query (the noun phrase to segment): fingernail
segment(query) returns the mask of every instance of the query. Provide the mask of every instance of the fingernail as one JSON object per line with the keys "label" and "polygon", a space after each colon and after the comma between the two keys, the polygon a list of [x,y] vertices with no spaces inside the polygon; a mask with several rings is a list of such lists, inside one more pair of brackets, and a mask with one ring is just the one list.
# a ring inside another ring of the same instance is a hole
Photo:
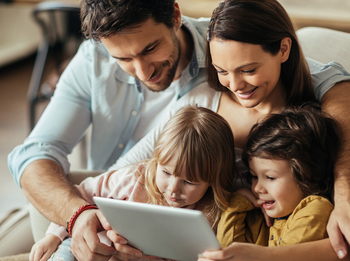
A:
{"label": "fingernail", "polygon": [[203,254],[201,252],[199,255],[198,253],[198,258],[202,258],[203,256]]}
{"label": "fingernail", "polygon": [[138,252],[137,253],[136,251],[135,256],[140,257],[142,256],[142,253]]}
{"label": "fingernail", "polygon": [[337,253],[337,254],[339,258],[339,259],[343,259],[346,255],[346,252],[343,250],[339,250]]}
{"label": "fingernail", "polygon": [[126,240],[122,240],[118,243],[126,245],[127,243],[127,241]]}

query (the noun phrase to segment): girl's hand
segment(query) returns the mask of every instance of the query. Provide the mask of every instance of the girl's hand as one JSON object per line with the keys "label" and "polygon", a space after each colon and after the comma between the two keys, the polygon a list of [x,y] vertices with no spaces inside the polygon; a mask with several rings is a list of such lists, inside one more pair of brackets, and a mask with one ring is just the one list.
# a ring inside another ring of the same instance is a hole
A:
{"label": "girl's hand", "polygon": [[51,234],[47,234],[46,236],[36,243],[33,246],[30,253],[29,257],[29,261],[46,261],[55,251],[61,242],[60,238],[55,235]]}
{"label": "girl's hand", "polygon": [[[267,253],[269,252],[265,250],[268,248],[257,245],[248,243],[238,243],[236,242],[222,250],[210,251],[205,251],[202,256],[203,257],[198,258],[198,261],[206,261],[210,260],[213,261],[217,260],[234,261],[248,261],[255,260],[253,261],[264,260],[268,260]],[[261,259],[264,257],[266,259]]]}

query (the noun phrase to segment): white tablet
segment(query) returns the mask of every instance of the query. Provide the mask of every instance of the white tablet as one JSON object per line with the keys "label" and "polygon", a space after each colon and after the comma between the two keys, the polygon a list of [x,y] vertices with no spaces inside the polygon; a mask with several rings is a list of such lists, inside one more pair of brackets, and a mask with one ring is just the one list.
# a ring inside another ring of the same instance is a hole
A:
{"label": "white tablet", "polygon": [[220,249],[220,245],[217,240],[215,235],[202,212],[195,210],[176,208],[119,200],[98,197],[94,197],[94,201],[106,218],[115,232],[127,239],[128,244],[142,251],[143,254],[178,260],[188,261],[197,260],[199,255],[206,250],[211,250]]}

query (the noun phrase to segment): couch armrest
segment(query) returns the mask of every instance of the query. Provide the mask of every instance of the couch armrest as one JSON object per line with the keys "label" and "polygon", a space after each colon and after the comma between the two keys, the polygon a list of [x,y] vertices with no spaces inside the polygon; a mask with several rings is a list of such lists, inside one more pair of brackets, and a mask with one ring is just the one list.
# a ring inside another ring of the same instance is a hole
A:
{"label": "couch armrest", "polygon": [[[33,236],[35,242],[37,242],[42,238],[44,237],[47,229],[50,223],[50,221],[39,212],[35,207],[30,204],[29,211],[30,216],[30,220]],[[73,184],[78,184],[83,180],[88,177],[93,177],[98,175],[102,173],[101,171],[95,171],[79,170],[77,171],[73,171],[67,175],[68,180]]]}

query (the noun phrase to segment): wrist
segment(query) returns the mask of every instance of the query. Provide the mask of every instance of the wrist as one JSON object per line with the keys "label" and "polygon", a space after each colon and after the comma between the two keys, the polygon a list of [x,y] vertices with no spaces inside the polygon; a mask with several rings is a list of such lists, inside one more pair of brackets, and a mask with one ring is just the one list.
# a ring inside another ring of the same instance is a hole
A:
{"label": "wrist", "polygon": [[86,210],[91,209],[97,209],[99,208],[95,205],[87,204],[80,206],[74,213],[66,224],[66,229],[70,236],[72,237],[72,233],[73,227],[77,218],[78,218],[80,214]]}

